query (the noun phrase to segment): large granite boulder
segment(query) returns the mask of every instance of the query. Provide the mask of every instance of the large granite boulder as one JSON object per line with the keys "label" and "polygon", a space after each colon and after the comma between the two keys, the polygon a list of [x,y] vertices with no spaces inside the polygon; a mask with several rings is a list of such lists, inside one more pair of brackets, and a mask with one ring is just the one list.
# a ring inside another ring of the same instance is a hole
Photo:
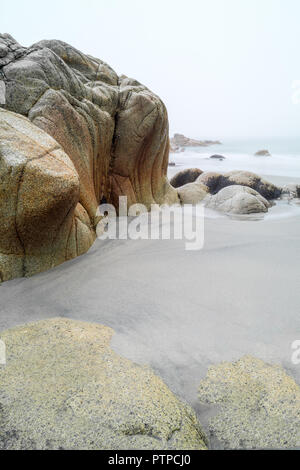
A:
{"label": "large granite boulder", "polygon": [[203,172],[203,171],[197,168],[190,168],[183,170],[175,174],[170,181],[170,183],[174,188],[178,188],[186,184],[194,182]]}
{"label": "large granite boulder", "polygon": [[0,84],[1,90],[0,137],[0,209],[2,230],[3,234],[0,241],[0,278],[5,280],[18,276],[29,275],[49,268],[86,251],[95,240],[95,229],[98,221],[97,208],[102,200],[113,203],[117,208],[119,195],[127,195],[129,205],[138,202],[150,207],[151,203],[170,204],[178,202],[178,195],[166,178],[169,149],[169,134],[166,108],[159,98],[138,82],[123,76],[119,77],[109,66],[100,60],[87,55],[60,41],[42,41],[28,48],[21,47],[10,35],[0,35]]}
{"label": "large granite boulder", "polygon": [[72,161],[59,144],[47,133],[33,124],[23,116],[0,109],[0,248],[0,275],[2,280],[20,276],[30,275],[51,267],[87,251],[95,239],[95,234],[91,219],[87,211],[79,201],[80,195],[80,179]]}
{"label": "large granite boulder", "polygon": [[225,449],[265,449],[300,448],[300,387],[290,375],[280,366],[268,364],[259,359],[247,355],[235,363],[224,362],[210,367],[205,379],[201,381],[199,389],[199,398],[202,404],[214,406],[216,412],[211,412],[209,427],[210,433],[217,438]]}
{"label": "large granite boulder", "polygon": [[220,211],[229,214],[242,214],[265,213],[271,207],[271,203],[260,195],[258,192],[246,186],[233,185],[224,188],[215,195],[206,197],[205,202],[205,206],[208,208]]}
{"label": "large granite boulder", "polygon": [[261,194],[265,198],[269,200],[279,198],[281,194],[281,189],[277,187],[273,184],[263,179],[259,176],[251,172],[245,171],[232,171],[224,174],[213,172],[205,172],[197,178],[197,182],[199,182],[206,186],[208,191],[212,194],[217,194],[222,189],[231,185],[235,185],[248,186]]}
{"label": "large granite boulder", "polygon": [[22,326],[1,333],[1,339],[5,342],[7,355],[6,366],[0,366],[0,449],[92,449],[97,450],[104,449],[114,450],[123,449],[206,449],[205,437],[192,409],[180,401],[156,375],[146,366],[141,367],[117,355],[109,346],[114,331],[105,326],[64,319],[52,319]]}

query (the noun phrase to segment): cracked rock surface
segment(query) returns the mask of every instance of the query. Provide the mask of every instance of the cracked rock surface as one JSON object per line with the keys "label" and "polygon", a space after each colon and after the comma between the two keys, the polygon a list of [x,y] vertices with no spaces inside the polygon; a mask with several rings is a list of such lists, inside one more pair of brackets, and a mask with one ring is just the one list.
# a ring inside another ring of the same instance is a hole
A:
{"label": "cracked rock surface", "polygon": [[0,274],[1,280],[30,275],[50,268],[87,251],[95,239],[95,231],[98,220],[97,209],[102,200],[118,206],[118,196],[127,195],[129,204],[142,203],[149,207],[152,203],[169,204],[178,202],[177,192],[169,183],[166,177],[169,151],[169,132],[166,108],[158,97],[138,82],[123,76],[119,77],[108,65],[100,60],[84,54],[67,44],[56,40],[42,41],[28,48],[22,47],[7,33],[0,36],[0,88],[6,92],[0,103],[0,209],[1,224],[5,229],[5,235],[0,238]]}
{"label": "cracked rock surface", "polygon": [[109,346],[114,331],[106,326],[65,319],[51,319],[14,328],[1,333],[1,339],[6,343],[7,359],[7,366],[0,366],[0,449],[185,449],[206,449],[205,437],[192,409],[177,398],[160,379],[146,366],[142,367],[116,354]]}

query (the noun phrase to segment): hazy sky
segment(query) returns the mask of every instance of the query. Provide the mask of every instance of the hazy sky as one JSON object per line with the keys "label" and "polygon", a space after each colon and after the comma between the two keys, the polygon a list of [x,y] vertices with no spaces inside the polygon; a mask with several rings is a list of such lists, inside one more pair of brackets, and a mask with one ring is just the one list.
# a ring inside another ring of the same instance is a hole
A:
{"label": "hazy sky", "polygon": [[0,31],[12,34],[21,44],[28,46],[42,39],[61,39],[86,52],[105,60],[119,73],[134,77],[150,88],[162,98],[168,108],[171,132],[180,132],[198,138],[300,136],[300,105],[292,104],[293,81],[300,80],[300,0],[52,0],[48,3],[37,0],[1,0],[0,13]]}

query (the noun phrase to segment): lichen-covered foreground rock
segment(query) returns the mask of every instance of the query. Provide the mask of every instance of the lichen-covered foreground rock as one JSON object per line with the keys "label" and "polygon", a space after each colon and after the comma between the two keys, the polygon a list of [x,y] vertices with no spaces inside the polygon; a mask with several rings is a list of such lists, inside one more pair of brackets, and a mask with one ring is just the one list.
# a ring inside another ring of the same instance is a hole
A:
{"label": "lichen-covered foreground rock", "polygon": [[0,240],[0,281],[20,276],[30,275],[52,267],[87,251],[95,239],[95,229],[98,221],[97,208],[102,200],[118,206],[118,195],[127,195],[129,205],[138,202],[147,205],[179,202],[176,191],[169,183],[166,176],[168,164],[169,146],[168,118],[165,106],[159,98],[138,82],[123,76],[119,77],[109,66],[100,60],[84,54],[67,44],[57,40],[42,41],[28,48],[22,47],[10,35],[0,35],[0,161],[0,219],[2,230]]}
{"label": "lichen-covered foreground rock", "polygon": [[113,332],[109,327],[64,319],[52,319],[31,324],[1,332],[0,337],[6,343],[7,355],[7,366],[0,366],[0,449],[206,449],[205,438],[192,409],[178,400],[162,381],[149,368],[139,366],[113,352],[109,345]]}
{"label": "lichen-covered foreground rock", "polygon": [[219,440],[225,448],[238,449],[285,448],[300,448],[300,388],[296,383],[293,378],[286,374],[282,367],[268,364],[251,356],[247,356],[234,363],[225,362],[209,368],[206,378],[201,382],[199,390],[199,398],[201,402],[218,405],[217,415],[210,420],[210,430]]}

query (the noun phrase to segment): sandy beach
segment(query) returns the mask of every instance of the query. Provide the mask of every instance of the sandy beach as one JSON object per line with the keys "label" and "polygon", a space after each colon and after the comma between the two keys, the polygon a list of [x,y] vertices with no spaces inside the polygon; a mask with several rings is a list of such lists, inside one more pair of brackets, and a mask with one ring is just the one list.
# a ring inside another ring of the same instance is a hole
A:
{"label": "sandy beach", "polygon": [[115,329],[112,346],[118,353],[140,364],[149,364],[177,395],[192,405],[204,427],[213,410],[207,406],[200,406],[197,399],[197,387],[211,364],[236,360],[248,354],[268,362],[280,364],[300,383],[300,367],[291,363],[291,343],[300,337],[300,321],[299,317],[300,291],[299,265],[300,261],[300,220],[298,211],[286,214],[287,205],[280,211],[277,205],[264,220],[233,220],[225,216],[205,219],[205,246],[201,251],[184,251],[184,241],[164,240],[123,240],[97,241],[87,254],[49,271],[30,278],[13,280],[2,284],[0,299],[1,309],[0,330],[41,319],[63,317],[100,323]]}

